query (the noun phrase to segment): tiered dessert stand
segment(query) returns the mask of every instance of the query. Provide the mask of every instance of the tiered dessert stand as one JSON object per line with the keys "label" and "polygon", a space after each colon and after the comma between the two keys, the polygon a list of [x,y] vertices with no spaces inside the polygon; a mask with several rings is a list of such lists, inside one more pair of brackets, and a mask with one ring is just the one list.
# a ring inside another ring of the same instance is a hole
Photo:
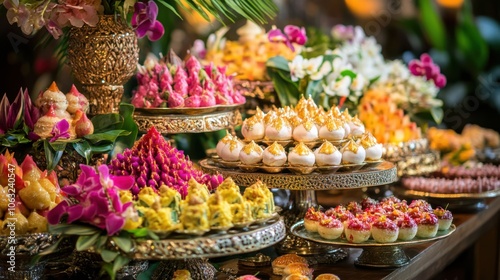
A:
{"label": "tiered dessert stand", "polygon": [[285,225],[282,218],[277,215],[275,217],[265,222],[253,224],[243,228],[235,228],[224,231],[213,231],[201,236],[197,236],[181,234],[173,234],[164,239],[158,240],[150,240],[134,241],[133,251],[130,253],[130,257],[135,260],[157,260],[161,261],[158,268],[154,271],[151,277],[153,279],[171,279],[174,271],[178,269],[185,269],[190,268],[193,279],[214,279],[216,269],[205,260],[211,258],[222,257],[252,252],[260,250],[276,244],[285,237],[286,233]]}
{"label": "tiered dessert stand", "polygon": [[[199,163],[204,172],[211,173],[219,173],[226,177],[231,176],[237,185],[244,186],[249,186],[257,180],[262,180],[269,188],[285,189],[291,191],[291,196],[289,204],[282,212],[288,230],[304,216],[308,208],[313,207],[318,207],[316,196],[316,191],[323,190],[358,188],[388,184],[397,180],[396,168],[393,163],[385,161],[374,167],[365,168],[354,171],[339,171],[332,173],[319,173],[315,172],[306,175],[282,172],[281,173],[248,172],[235,168],[229,168],[218,165],[217,162],[211,159],[204,159]],[[280,253],[295,253],[307,256],[315,256],[316,260],[320,262],[335,262],[347,256],[347,253],[336,246],[318,246],[318,244],[288,233],[285,240],[277,245],[276,250]]]}

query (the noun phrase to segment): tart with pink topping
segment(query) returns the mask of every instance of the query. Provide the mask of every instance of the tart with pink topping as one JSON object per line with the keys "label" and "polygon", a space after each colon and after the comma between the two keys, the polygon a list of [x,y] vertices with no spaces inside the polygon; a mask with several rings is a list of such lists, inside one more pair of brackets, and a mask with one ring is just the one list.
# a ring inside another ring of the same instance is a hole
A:
{"label": "tart with pink topping", "polygon": [[433,212],[436,216],[438,219],[438,230],[446,230],[450,227],[453,220],[453,218],[452,213],[448,210],[444,209],[440,207],[437,207]]}
{"label": "tart with pink topping", "polygon": [[416,200],[413,200],[408,207],[411,208],[417,207],[418,208],[422,211],[425,212],[432,212],[432,207],[427,201],[420,199]]}
{"label": "tart with pink topping", "polygon": [[345,232],[345,236],[348,241],[348,242],[355,243],[361,243],[365,242],[370,238],[371,232],[371,226],[369,222],[361,220],[357,218],[355,218],[348,221],[346,226],[344,230]]}
{"label": "tart with pink topping", "polygon": [[321,219],[324,214],[319,211],[317,211],[312,207],[310,207],[306,213],[304,219],[304,226],[307,231],[312,232],[317,232],[320,219]]}
{"label": "tart with pink topping", "polygon": [[371,233],[374,240],[380,243],[390,243],[396,241],[399,233],[399,229],[396,223],[389,219],[385,216],[380,216],[372,225],[372,229]]}
{"label": "tart with pink topping", "polygon": [[405,241],[413,239],[416,236],[418,228],[417,224],[414,219],[411,218],[408,214],[404,213],[403,216],[399,217],[397,220],[397,222],[399,229],[398,239]]}
{"label": "tart with pink topping", "polygon": [[320,236],[328,240],[332,240],[337,239],[341,236],[344,230],[344,226],[342,222],[339,220],[335,218],[324,215],[321,220],[320,220],[318,225],[317,230]]}
{"label": "tart with pink topping", "polygon": [[431,238],[435,236],[436,236],[439,226],[438,218],[437,218],[435,214],[427,212],[423,212],[421,216],[418,218],[416,220],[418,228],[417,227],[417,232],[416,236],[422,238]]}

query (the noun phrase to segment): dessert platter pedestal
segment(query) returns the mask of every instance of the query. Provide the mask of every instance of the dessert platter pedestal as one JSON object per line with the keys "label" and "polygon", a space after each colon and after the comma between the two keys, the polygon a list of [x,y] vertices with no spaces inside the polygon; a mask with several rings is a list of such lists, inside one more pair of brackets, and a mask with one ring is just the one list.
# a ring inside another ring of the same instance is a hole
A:
{"label": "dessert platter pedestal", "polygon": [[292,234],[304,239],[321,244],[333,245],[350,248],[362,248],[363,250],[361,254],[355,262],[355,265],[364,267],[383,268],[394,268],[403,266],[408,264],[410,259],[404,251],[402,247],[415,244],[433,241],[447,237],[456,230],[456,226],[452,225],[448,230],[438,231],[435,237],[429,238],[419,238],[417,237],[408,241],[402,241],[398,240],[391,243],[378,243],[374,240],[370,240],[363,243],[349,243],[346,239],[330,240],[324,239],[317,233],[313,233],[309,232],[305,229],[303,220],[293,225],[290,230]]}
{"label": "dessert platter pedestal", "polygon": [[[256,181],[259,180],[266,184],[269,188],[273,188],[290,190],[291,196],[289,204],[281,213],[284,218],[288,230],[294,224],[303,218],[309,207],[318,207],[316,196],[316,191],[321,190],[362,188],[363,187],[384,185],[397,181],[396,168],[393,163],[385,161],[374,167],[353,171],[329,173],[312,173],[307,175],[288,173],[277,173],[247,172],[234,168],[219,167],[215,162],[210,159],[204,159],[198,163],[205,173],[219,173],[226,177],[231,177],[237,185],[244,186],[249,186]],[[346,252],[338,248],[338,246],[325,246],[303,239],[291,234],[287,234],[285,240],[276,246],[277,253],[295,253],[306,256],[318,256],[325,259],[317,262],[334,262],[347,256]]]}
{"label": "dessert platter pedestal", "polygon": [[152,260],[161,261],[158,267],[152,274],[151,279],[171,279],[174,271],[180,269],[189,269],[192,274],[193,279],[214,279],[216,270],[207,260],[209,258],[224,257],[239,254],[254,252],[274,245],[283,239],[286,234],[285,224],[282,217],[277,216],[261,224],[255,224],[242,228],[234,228],[226,231],[210,232],[201,236],[177,235],[173,234],[164,239],[156,240],[133,240],[133,250],[128,256],[135,260]]}
{"label": "dessert platter pedestal", "polygon": [[142,109],[138,108],[134,114],[134,119],[138,126],[139,132],[145,132],[153,126],[162,134],[195,133],[209,132],[227,129],[234,129],[234,126],[241,124],[242,120],[240,111],[241,105],[228,105],[224,106],[217,106],[202,108],[162,108]]}

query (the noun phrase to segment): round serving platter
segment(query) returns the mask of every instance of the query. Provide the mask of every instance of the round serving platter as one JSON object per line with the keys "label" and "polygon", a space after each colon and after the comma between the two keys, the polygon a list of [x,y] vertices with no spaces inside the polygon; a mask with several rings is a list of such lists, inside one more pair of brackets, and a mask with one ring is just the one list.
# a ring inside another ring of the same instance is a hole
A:
{"label": "round serving platter", "polygon": [[429,238],[421,238],[415,237],[414,239],[407,241],[398,241],[391,243],[379,243],[371,239],[362,243],[350,243],[344,237],[334,240],[325,239],[318,234],[309,232],[305,229],[303,220],[293,225],[290,229],[291,233],[296,236],[307,240],[327,245],[333,245],[343,247],[356,247],[363,248],[363,251],[355,262],[355,265],[371,267],[399,267],[408,264],[409,258],[402,249],[401,246],[411,245],[438,240],[446,237],[453,233],[456,229],[456,226],[452,224],[449,229],[440,231],[438,231],[435,237]]}
{"label": "round serving platter", "polygon": [[187,236],[180,238],[170,238],[158,240],[145,240],[141,241],[137,240],[133,241],[133,250],[129,257],[136,259],[159,260],[174,260],[196,258],[212,258],[232,255],[253,252],[274,245],[284,238],[286,234],[285,224],[282,218],[277,217],[262,224],[256,224],[243,228],[236,228],[221,232],[209,233],[199,237]]}
{"label": "round serving platter", "polygon": [[397,173],[395,165],[393,163],[385,161],[371,168],[361,169],[356,171],[346,172],[324,173],[313,172],[309,174],[282,173],[250,172],[246,172],[236,168],[225,168],[217,165],[209,159],[204,159],[199,162],[201,169],[207,173],[219,173],[226,177],[232,177],[236,184],[243,186],[249,186],[259,179],[271,188],[276,188],[294,190],[319,190],[342,189],[357,188],[389,184],[397,180]]}
{"label": "round serving platter", "polygon": [[[208,107],[211,109],[197,108],[183,108],[175,109],[167,108],[147,109],[137,110],[134,114],[134,119],[138,126],[139,131],[146,132],[153,126],[162,134],[193,133],[198,133],[215,131],[232,128],[237,125],[241,124],[242,118],[240,111],[241,105],[229,105],[227,106],[215,106],[216,108]],[[146,114],[145,110],[149,110]]]}

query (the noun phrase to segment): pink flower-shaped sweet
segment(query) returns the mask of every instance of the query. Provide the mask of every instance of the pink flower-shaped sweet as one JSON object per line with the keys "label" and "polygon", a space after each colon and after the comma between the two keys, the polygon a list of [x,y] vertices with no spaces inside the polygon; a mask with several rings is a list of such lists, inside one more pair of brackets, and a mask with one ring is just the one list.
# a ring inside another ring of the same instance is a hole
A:
{"label": "pink flower-shaped sweet", "polygon": [[174,91],[169,94],[167,103],[169,108],[173,108],[184,107],[184,99],[182,95]]}
{"label": "pink flower-shaped sweet", "polygon": [[147,4],[142,2],[135,3],[134,8],[134,13],[131,20],[131,26],[135,29],[139,39],[147,35],[150,40],[155,41],[159,39],[163,36],[164,32],[164,27],[160,22],[156,20],[158,13],[158,6],[154,1],[150,0]]}

